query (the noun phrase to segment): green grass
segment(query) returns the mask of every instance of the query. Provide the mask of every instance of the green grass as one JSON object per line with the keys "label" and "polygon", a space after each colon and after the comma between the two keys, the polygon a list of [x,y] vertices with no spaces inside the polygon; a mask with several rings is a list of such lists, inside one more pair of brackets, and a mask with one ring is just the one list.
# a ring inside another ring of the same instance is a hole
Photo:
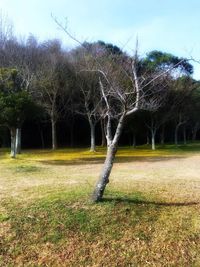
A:
{"label": "green grass", "polygon": [[200,266],[200,172],[199,161],[200,143],[177,147],[168,145],[152,152],[148,147],[142,147],[135,149],[120,147],[108,187],[105,194],[104,201],[98,204],[91,204],[90,197],[94,185],[100,171],[105,153],[104,149],[98,147],[98,152],[91,154],[87,149],[64,149],[53,152],[49,150],[25,151],[14,160],[9,159],[8,151],[0,151],[0,174],[0,266],[142,266]]}

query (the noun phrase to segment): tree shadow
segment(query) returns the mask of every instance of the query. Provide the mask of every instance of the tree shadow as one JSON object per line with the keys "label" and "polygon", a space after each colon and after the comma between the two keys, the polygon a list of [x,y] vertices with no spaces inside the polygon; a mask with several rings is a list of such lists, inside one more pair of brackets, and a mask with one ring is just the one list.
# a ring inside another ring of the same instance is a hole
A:
{"label": "tree shadow", "polygon": [[[46,165],[55,165],[66,166],[83,165],[92,164],[90,165],[101,164],[104,162],[105,158],[105,156],[97,156],[99,157],[87,158],[81,158],[73,160],[40,160],[39,162]],[[122,163],[141,162],[153,162],[151,163],[162,161],[168,161],[172,160],[186,158],[184,157],[171,156],[167,157],[163,156],[163,157],[141,156],[137,156],[139,157],[133,156],[117,156],[115,160],[115,163]]]}
{"label": "tree shadow", "polygon": [[192,206],[199,205],[200,203],[200,202],[190,201],[192,202],[163,202],[151,201],[135,199],[128,198],[114,197],[104,197],[101,202],[113,202],[129,204],[133,204],[150,205],[161,206],[165,207],[169,207],[173,206],[175,207],[188,206]]}

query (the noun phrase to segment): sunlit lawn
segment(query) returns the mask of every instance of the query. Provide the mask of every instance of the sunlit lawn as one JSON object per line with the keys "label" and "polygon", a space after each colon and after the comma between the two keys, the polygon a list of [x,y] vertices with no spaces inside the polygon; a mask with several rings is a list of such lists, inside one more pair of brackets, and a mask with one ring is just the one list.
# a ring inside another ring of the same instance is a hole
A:
{"label": "sunlit lawn", "polygon": [[142,266],[200,266],[200,147],[200,143],[182,147],[167,146],[152,152],[148,147],[130,148],[120,148],[105,195],[104,201],[99,204],[92,204],[89,199],[101,169],[106,150],[99,147],[96,153],[91,153],[86,149],[64,149],[53,152],[49,150],[39,150],[25,151],[14,160],[9,158],[8,150],[0,150],[0,266]]}

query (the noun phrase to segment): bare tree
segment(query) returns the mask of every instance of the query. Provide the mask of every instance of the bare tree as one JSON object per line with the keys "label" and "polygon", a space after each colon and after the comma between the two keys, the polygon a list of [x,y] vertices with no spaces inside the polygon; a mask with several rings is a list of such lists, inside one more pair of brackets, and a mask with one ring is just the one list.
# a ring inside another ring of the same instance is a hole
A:
{"label": "bare tree", "polygon": [[50,118],[51,123],[52,143],[52,149],[57,149],[57,141],[56,124],[62,113],[64,113],[64,108],[63,101],[67,85],[68,85],[68,81],[70,69],[69,64],[64,53],[61,51],[61,47],[57,41],[51,41],[43,44],[44,53],[42,62],[36,76],[36,87],[39,89],[36,93],[41,104],[45,109]]}
{"label": "bare tree", "polygon": [[[193,102],[192,97],[193,91],[197,88],[197,84],[192,78],[187,76],[183,76],[176,80],[173,84],[173,89],[174,97],[176,100],[174,103],[173,113],[171,117],[174,122],[175,122],[174,137],[174,141],[175,145],[178,145],[178,132],[181,126],[184,126],[189,121],[191,114],[191,103]],[[185,134],[185,127],[183,127],[183,131],[184,139],[186,139]]]}
{"label": "bare tree", "polygon": [[[109,183],[109,178],[117,150],[119,138],[120,138],[125,121],[128,116],[142,109],[155,109],[162,104],[159,102],[161,101],[163,78],[172,68],[162,71],[148,74],[143,71],[140,65],[140,60],[137,53],[137,46],[136,51],[133,57],[129,57],[124,54],[115,56],[112,55],[106,59],[96,58],[91,52],[91,56],[94,63],[93,68],[89,71],[99,73],[99,81],[101,108],[101,116],[105,118],[106,126],[107,152],[105,161],[99,178],[97,182],[91,199],[95,202],[101,201],[107,184]],[[62,26],[57,20],[56,22],[65,32],[68,36],[87,49],[82,43],[75,38],[68,32],[67,28]],[[159,81],[160,86],[158,88],[154,85]]]}
{"label": "bare tree", "polygon": [[94,153],[96,149],[95,132],[96,125],[99,121],[101,117],[100,115],[99,104],[99,86],[97,76],[95,73],[81,72],[78,76],[77,82],[80,89],[81,95],[79,103],[79,107],[77,110],[77,112],[87,118],[88,121],[90,126],[90,151]]}
{"label": "bare tree", "polygon": [[[102,77],[100,77],[100,86],[102,97],[103,114],[106,120],[107,155],[100,177],[96,185],[93,195],[93,201],[101,201],[106,186],[109,182],[109,177],[117,150],[118,142],[121,135],[125,120],[128,116],[142,109],[148,110],[149,109],[155,109],[159,107],[161,103],[161,95],[162,87],[156,88],[155,83],[159,80],[162,80],[162,75],[157,73],[153,76],[149,77],[146,73],[140,73],[139,68],[139,62],[137,52],[133,58],[127,58],[126,62],[116,62],[113,67],[106,70],[98,69],[99,73],[101,73]],[[116,126],[112,125],[114,120]]]}
{"label": "bare tree", "polygon": [[[5,41],[4,45],[1,50],[0,53],[3,59],[1,63],[4,67],[16,69],[20,77],[20,85],[23,90],[31,93],[35,73],[38,66],[38,61],[40,57],[39,52],[37,40],[31,35],[26,41],[20,41],[14,38],[11,38]],[[18,126],[21,127],[16,130],[16,152],[21,154],[21,129],[22,125]]]}
{"label": "bare tree", "polygon": [[4,14],[2,10],[0,10],[0,49],[4,48],[5,45],[7,41],[13,38],[13,26],[7,15]]}

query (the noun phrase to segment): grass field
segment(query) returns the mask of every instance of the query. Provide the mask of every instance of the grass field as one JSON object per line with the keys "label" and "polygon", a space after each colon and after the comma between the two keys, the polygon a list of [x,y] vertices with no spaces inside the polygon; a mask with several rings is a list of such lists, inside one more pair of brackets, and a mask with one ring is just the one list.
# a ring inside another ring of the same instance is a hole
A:
{"label": "grass field", "polygon": [[0,149],[0,266],[101,266],[105,267],[120,266],[142,266],[175,266],[196,267],[200,266],[200,144],[176,147],[170,146],[153,151],[144,146],[136,149],[126,148],[119,149],[109,184],[106,190],[104,201],[99,204],[92,204],[89,200],[96,180],[100,172],[105,154],[105,150],[99,148],[97,152],[92,154],[85,149],[65,149],[54,152],[47,150],[26,151],[15,159],[10,159],[8,151]]}

